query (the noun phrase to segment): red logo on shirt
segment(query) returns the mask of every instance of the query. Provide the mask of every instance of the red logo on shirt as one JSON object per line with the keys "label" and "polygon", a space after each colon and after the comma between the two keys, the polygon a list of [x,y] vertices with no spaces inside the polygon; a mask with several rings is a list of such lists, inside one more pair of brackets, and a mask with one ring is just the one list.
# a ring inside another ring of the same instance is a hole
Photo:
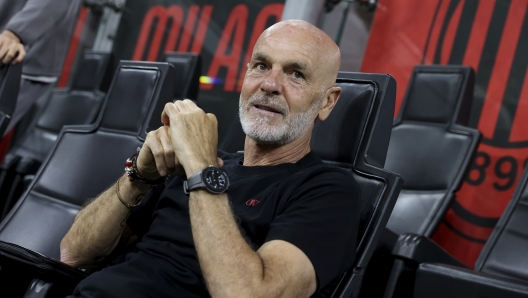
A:
{"label": "red logo on shirt", "polygon": [[250,206],[254,206],[253,207],[257,205],[260,201],[255,199],[251,199],[247,201],[246,204],[246,205]]}

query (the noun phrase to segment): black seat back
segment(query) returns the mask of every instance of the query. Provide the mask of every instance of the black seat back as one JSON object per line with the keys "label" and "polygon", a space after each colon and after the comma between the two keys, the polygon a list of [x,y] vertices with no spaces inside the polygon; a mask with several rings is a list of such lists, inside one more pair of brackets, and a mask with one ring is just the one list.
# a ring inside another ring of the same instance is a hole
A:
{"label": "black seat back", "polygon": [[477,130],[462,126],[467,124],[472,99],[474,80],[474,71],[468,66],[434,66],[416,66],[415,67],[398,116],[393,127],[385,168],[401,175],[405,182],[388,223],[387,227],[398,234],[409,232],[430,236],[436,228],[460,186],[475,153],[480,139],[480,134]]}
{"label": "black seat back", "polygon": [[88,200],[95,197],[115,182],[123,173],[123,163],[143,142],[154,117],[159,124],[161,111],[166,103],[172,100],[174,73],[173,67],[167,63],[120,61],[105,102],[97,121],[91,125],[65,127],[61,132],[53,149],[36,175],[35,179],[12,210],[0,224],[0,240],[16,244],[52,258],[60,258],[59,243],[70,227],[76,214]]}
{"label": "black seat back", "polygon": [[64,125],[74,125],[89,124],[94,122],[103,103],[104,95],[99,89],[102,83],[109,64],[110,53],[90,51],[85,51],[80,61],[72,81],[72,85],[66,90],[57,90],[53,92],[51,96],[37,116],[36,119],[27,130],[25,134],[9,153],[19,157],[27,158],[41,163],[48,154],[56,139],[60,131]]}
{"label": "black seat back", "polygon": [[174,66],[176,71],[174,85],[174,100],[178,100],[189,99],[195,101],[197,100],[199,86],[199,82],[201,70],[201,56],[198,54],[183,52],[167,52],[164,56],[164,62],[169,62]]}
{"label": "black seat back", "polygon": [[64,90],[55,90],[39,110],[35,118],[9,151],[0,167],[0,220],[4,217],[22,193],[25,185],[24,179],[36,173],[41,164],[48,154],[53,146],[59,133],[64,125],[72,125],[89,124],[94,122],[103,103],[104,94],[99,90],[108,67],[110,57],[110,53],[86,51],[81,58],[77,70],[73,75],[72,85]]}
{"label": "black seat back", "polygon": [[20,86],[21,70],[22,65],[21,63],[14,65],[10,64],[8,65],[4,65],[0,63],[0,136],[3,136],[8,125],[12,115],[15,109]]}
{"label": "black seat back", "polygon": [[71,85],[68,89],[82,91],[96,91],[102,89],[103,81],[106,77],[107,71],[109,67],[111,57],[111,53],[89,50],[85,50],[77,66],[77,70],[74,75]]}
{"label": "black seat back", "polygon": [[382,168],[384,164],[392,127],[392,117],[394,110],[396,83],[390,75],[340,72],[335,85],[342,87],[342,94],[336,106],[328,119],[323,122],[317,121],[311,138],[311,149],[327,163],[342,167],[350,171],[360,187],[363,205],[361,213],[361,224],[358,236],[358,246],[353,268],[349,269],[333,292],[333,297],[346,297],[357,296],[363,274],[377,242],[389,216],[402,184],[401,178],[397,174],[388,172]]}
{"label": "black seat back", "polygon": [[511,200],[500,218],[491,235],[488,239],[475,264],[475,270],[491,273],[501,276],[514,278],[524,280],[528,280],[528,273],[527,269],[528,259],[526,252],[528,233],[528,167],[525,167],[523,174],[518,184]]}

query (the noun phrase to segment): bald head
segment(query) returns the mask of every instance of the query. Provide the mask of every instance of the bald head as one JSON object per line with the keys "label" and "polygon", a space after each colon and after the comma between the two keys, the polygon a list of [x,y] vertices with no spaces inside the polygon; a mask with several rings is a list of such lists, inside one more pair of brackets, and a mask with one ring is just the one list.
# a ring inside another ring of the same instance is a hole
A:
{"label": "bald head", "polygon": [[287,144],[294,141],[303,143],[302,148],[308,147],[312,129],[316,118],[323,121],[327,118],[335,105],[342,89],[334,84],[340,67],[340,52],[338,47],[332,39],[318,28],[304,21],[296,20],[288,20],[276,24],[270,27],[262,33],[255,45],[241,89],[239,111],[243,128],[249,138],[261,144]]}
{"label": "bald head", "polygon": [[317,68],[316,70],[318,77],[322,82],[323,87],[328,88],[334,85],[340,67],[341,57],[339,48],[335,42],[324,32],[315,26],[303,20],[286,20],[277,23],[266,29],[259,38],[254,49],[258,49],[259,44],[265,41],[275,43],[293,43],[298,45],[304,49],[309,57]]}

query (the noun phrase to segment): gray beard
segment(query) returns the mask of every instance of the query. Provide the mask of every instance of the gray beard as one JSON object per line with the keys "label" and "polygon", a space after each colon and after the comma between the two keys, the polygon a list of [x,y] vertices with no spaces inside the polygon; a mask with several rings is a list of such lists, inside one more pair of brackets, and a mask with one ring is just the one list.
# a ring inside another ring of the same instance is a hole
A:
{"label": "gray beard", "polygon": [[[239,104],[239,113],[240,119],[244,133],[259,144],[270,144],[283,145],[291,142],[307,132],[312,126],[319,111],[320,105],[324,97],[324,92],[321,97],[313,103],[307,111],[297,114],[291,115],[286,104],[282,102],[276,97],[272,95],[261,94],[250,97],[245,106],[240,97]],[[281,124],[270,124],[268,118],[248,115],[249,110],[255,103],[265,104],[270,106],[281,112],[284,120]]]}

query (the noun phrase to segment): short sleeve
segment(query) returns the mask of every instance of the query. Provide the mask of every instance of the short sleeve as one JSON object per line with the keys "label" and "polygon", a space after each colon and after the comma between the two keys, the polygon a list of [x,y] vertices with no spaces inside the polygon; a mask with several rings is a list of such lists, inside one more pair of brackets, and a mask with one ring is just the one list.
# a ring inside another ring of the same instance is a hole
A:
{"label": "short sleeve", "polygon": [[284,191],[285,195],[289,195],[287,206],[273,221],[265,241],[278,240],[284,240],[294,245],[303,251],[310,260],[316,272],[318,283],[318,291],[350,267],[355,259],[356,251],[356,242],[359,225],[361,200],[359,187],[350,173],[340,169],[327,169],[302,177],[292,177],[289,184],[295,189]]}

